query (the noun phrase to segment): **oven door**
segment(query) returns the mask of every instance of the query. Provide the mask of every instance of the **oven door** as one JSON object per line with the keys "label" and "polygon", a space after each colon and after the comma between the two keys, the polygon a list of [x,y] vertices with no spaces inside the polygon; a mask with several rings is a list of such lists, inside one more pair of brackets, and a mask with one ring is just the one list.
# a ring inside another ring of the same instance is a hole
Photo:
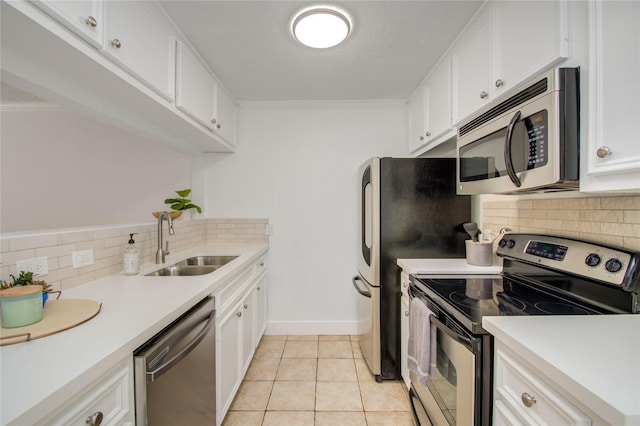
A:
{"label": "oven door", "polygon": [[[419,384],[414,373],[410,374],[413,395],[412,404],[416,421],[420,426],[481,425],[481,420],[480,410],[481,378],[480,370],[481,350],[481,338],[473,336],[465,332],[450,320],[442,321],[432,316],[431,323],[435,324],[437,332],[437,362],[436,377],[428,379],[426,387]],[[456,325],[448,327],[445,323]]]}

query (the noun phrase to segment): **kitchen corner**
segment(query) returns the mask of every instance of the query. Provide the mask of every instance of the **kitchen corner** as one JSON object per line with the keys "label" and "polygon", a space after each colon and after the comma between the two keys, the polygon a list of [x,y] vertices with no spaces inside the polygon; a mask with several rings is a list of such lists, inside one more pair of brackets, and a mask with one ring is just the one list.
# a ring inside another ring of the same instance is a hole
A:
{"label": "kitchen corner", "polygon": [[[251,243],[221,243],[205,244],[168,256],[164,265],[142,264],[140,275],[126,276],[122,273],[109,276],[64,291],[63,298],[83,298],[102,302],[101,312],[88,322],[60,333],[25,343],[4,346],[0,349],[2,401],[0,424],[34,424],[63,405],[133,352],[137,348],[206,296],[219,291],[267,253],[267,241]],[[235,260],[209,274],[189,277],[151,277],[143,275],[187,257],[203,255],[238,255]]]}

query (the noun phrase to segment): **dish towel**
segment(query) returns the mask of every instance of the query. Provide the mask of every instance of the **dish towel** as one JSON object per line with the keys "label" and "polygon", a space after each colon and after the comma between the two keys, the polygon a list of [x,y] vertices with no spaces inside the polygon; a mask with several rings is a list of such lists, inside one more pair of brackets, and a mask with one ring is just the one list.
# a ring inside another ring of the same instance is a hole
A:
{"label": "dish towel", "polygon": [[410,306],[409,327],[409,332],[407,354],[408,358],[407,361],[409,370],[414,372],[420,385],[426,386],[428,377],[435,377],[437,356],[436,353],[437,347],[436,338],[437,334],[435,325],[431,324],[430,317],[435,314],[418,298],[414,297],[411,302]]}

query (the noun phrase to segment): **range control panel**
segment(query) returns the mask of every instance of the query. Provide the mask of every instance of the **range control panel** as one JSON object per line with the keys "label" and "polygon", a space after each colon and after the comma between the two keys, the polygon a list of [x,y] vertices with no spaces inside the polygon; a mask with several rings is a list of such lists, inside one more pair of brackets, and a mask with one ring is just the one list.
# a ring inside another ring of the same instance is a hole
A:
{"label": "range control panel", "polygon": [[639,262],[638,254],[600,245],[593,243],[544,235],[508,233],[504,235],[498,244],[497,252],[499,256],[519,259],[530,263],[539,264],[563,272],[579,275],[604,282],[611,285],[628,287],[633,283],[629,282]]}

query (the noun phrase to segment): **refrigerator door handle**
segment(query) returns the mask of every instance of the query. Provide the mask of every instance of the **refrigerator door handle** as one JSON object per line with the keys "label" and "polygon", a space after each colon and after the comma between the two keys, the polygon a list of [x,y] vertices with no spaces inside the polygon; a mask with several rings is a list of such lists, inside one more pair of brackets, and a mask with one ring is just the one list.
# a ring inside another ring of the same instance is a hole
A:
{"label": "refrigerator door handle", "polygon": [[370,237],[371,217],[372,212],[370,211],[371,207],[367,198],[367,188],[372,184],[371,179],[371,167],[367,167],[363,175],[361,185],[361,230],[361,243],[362,255],[367,265],[371,266],[371,242],[367,241]]}
{"label": "refrigerator door handle", "polygon": [[363,281],[359,276],[355,276],[352,278],[352,282],[355,288],[358,292],[360,294],[366,297],[370,298],[372,297],[371,292],[364,290],[363,290],[358,286],[357,281]]}

